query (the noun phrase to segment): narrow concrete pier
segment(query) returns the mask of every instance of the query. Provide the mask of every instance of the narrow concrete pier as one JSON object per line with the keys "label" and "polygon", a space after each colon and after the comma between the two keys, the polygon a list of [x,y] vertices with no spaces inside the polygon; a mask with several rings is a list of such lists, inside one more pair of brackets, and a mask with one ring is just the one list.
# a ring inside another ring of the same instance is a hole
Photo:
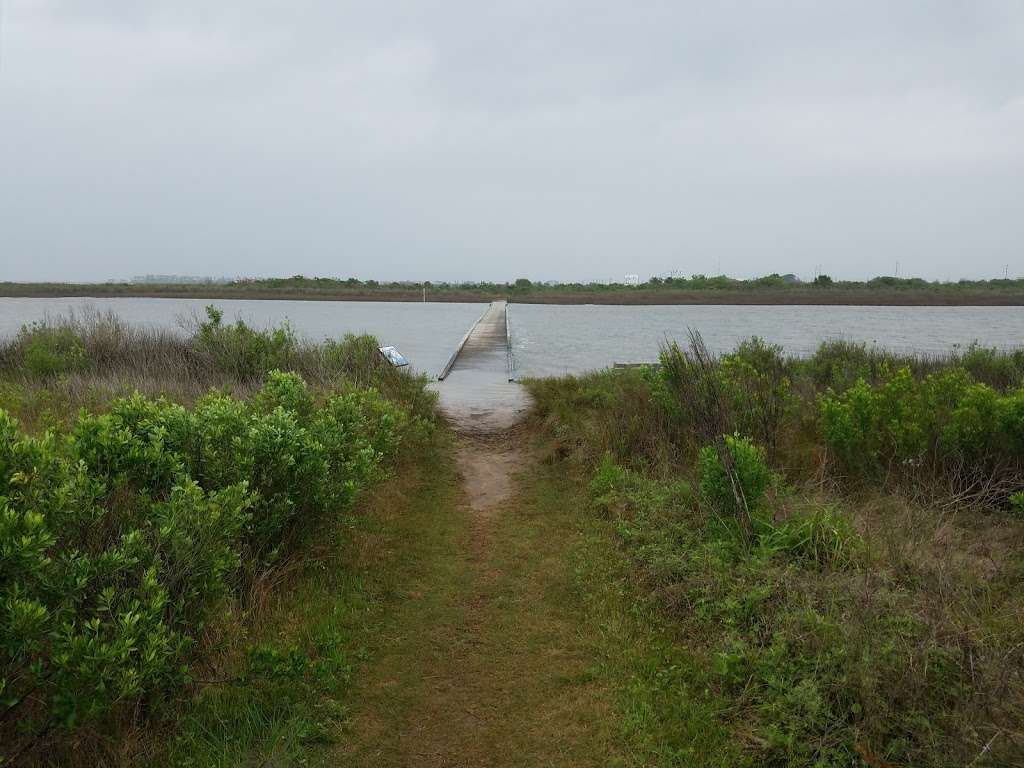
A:
{"label": "narrow concrete pier", "polygon": [[491,303],[486,311],[469,330],[438,377],[440,381],[445,380],[453,371],[464,370],[493,370],[499,367],[498,363],[505,367],[509,378],[511,378],[511,354],[507,313],[507,301],[499,300]]}
{"label": "narrow concrete pier", "polygon": [[529,398],[524,389],[513,381],[514,363],[506,300],[492,302],[465,335],[444,368],[438,375],[438,381],[434,386],[439,394],[441,408],[460,430],[487,432],[499,431],[513,426],[529,408]]}

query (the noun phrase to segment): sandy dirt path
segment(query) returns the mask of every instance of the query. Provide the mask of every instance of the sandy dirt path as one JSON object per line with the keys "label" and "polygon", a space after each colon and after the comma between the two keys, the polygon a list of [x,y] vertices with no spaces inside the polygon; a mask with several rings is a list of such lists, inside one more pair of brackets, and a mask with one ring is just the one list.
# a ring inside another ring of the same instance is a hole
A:
{"label": "sandy dirt path", "polygon": [[523,496],[522,485],[538,459],[521,425],[494,431],[469,430],[457,435],[454,457],[462,485],[456,510],[438,510],[438,520],[452,516],[449,544],[434,553],[397,605],[355,692],[356,710],[336,764],[364,766],[594,766],[614,764],[616,720],[610,713],[606,694],[586,671],[592,659],[573,591],[569,551],[575,534],[562,518],[538,513]]}

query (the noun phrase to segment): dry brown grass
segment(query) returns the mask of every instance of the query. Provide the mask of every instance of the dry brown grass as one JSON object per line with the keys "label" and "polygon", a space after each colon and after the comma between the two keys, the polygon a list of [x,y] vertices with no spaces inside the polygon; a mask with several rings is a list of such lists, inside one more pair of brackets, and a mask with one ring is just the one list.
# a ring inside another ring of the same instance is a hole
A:
{"label": "dry brown grass", "polygon": [[0,340],[0,406],[11,412],[30,431],[67,424],[80,408],[102,412],[111,400],[137,391],[151,397],[161,396],[189,405],[213,388],[245,398],[260,387],[267,372],[275,368],[298,372],[313,389],[324,391],[352,385],[377,388],[386,396],[409,407],[414,414],[429,417],[434,413],[435,396],[424,389],[422,378],[409,376],[385,363],[377,351],[377,341],[368,335],[318,343],[297,337],[286,327],[261,332],[237,324],[205,332],[200,318],[184,322],[180,331],[130,325],[111,313],[90,312],[53,318],[25,328],[17,337]]}

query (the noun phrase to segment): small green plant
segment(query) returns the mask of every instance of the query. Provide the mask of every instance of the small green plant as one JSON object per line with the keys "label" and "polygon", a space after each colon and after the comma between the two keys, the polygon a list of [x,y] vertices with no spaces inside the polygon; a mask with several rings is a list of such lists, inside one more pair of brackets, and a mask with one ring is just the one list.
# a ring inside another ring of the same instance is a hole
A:
{"label": "small green plant", "polygon": [[614,502],[616,494],[625,488],[627,477],[626,469],[618,465],[610,453],[606,453],[592,476],[589,485],[590,496],[596,506],[603,511],[608,511]]}
{"label": "small green plant", "polygon": [[863,543],[847,517],[837,507],[827,506],[808,513],[798,513],[776,524],[762,536],[759,542],[766,552],[780,553],[788,559],[815,569],[841,569],[854,565],[863,550]]}
{"label": "small green plant", "polygon": [[1010,500],[1011,511],[1018,517],[1024,518],[1024,491],[1021,491],[1011,495]]}
{"label": "small green plant", "polygon": [[698,470],[701,498],[717,519],[733,530],[738,529],[754,535],[770,526],[771,513],[766,504],[766,493],[773,481],[773,475],[768,466],[762,449],[746,437],[725,435],[719,443],[702,447],[698,459]]}

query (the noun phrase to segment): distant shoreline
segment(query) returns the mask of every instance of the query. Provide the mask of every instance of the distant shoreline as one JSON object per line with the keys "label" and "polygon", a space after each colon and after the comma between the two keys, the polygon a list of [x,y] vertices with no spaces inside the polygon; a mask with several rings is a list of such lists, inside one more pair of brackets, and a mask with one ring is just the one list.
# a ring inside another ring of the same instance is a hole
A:
{"label": "distant shoreline", "polygon": [[[702,290],[621,288],[606,291],[545,289],[525,292],[514,291],[500,292],[443,289],[426,291],[426,301],[438,303],[478,303],[501,299],[520,304],[653,306],[658,305],[788,306],[1024,306],[1024,291],[1007,289],[906,288],[816,288],[800,286],[783,288],[743,289],[706,289]],[[423,300],[422,289],[334,289],[172,285],[98,284],[52,284],[0,283],[0,298],[162,298],[210,300],[281,300],[314,301],[418,302]]]}

